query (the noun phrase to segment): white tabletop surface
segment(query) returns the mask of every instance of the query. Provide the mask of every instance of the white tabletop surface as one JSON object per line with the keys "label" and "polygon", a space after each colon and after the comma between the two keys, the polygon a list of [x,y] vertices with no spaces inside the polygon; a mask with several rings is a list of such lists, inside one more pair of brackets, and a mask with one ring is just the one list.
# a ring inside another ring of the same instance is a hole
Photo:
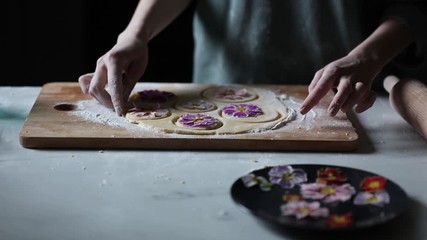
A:
{"label": "white tabletop surface", "polygon": [[269,165],[314,163],[351,167],[377,173],[391,179],[405,189],[410,198],[409,210],[395,221],[382,227],[347,235],[344,239],[427,239],[427,142],[391,109],[386,97],[380,97],[372,108],[365,113],[357,115],[353,121],[360,136],[360,148],[354,152],[332,152],[320,153],[298,152],[268,152],[174,151],[118,150],[99,149],[95,150],[37,150],[23,148],[19,143],[19,132],[41,88],[37,87],[0,87],[0,240],[47,239],[191,239],[322,239],[315,234],[277,229],[265,224],[239,208],[231,199],[230,187],[237,178],[253,170]]}

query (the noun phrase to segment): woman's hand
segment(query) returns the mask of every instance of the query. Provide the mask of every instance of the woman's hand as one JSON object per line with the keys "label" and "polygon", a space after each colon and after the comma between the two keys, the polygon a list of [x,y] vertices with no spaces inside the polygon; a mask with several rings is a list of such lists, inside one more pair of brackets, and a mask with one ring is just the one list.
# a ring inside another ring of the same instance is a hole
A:
{"label": "woman's hand", "polygon": [[300,110],[301,114],[305,114],[319,102],[331,89],[336,88],[337,91],[327,110],[331,116],[335,116],[339,110],[346,112],[350,110],[354,106],[356,106],[355,111],[359,113],[369,109],[375,101],[376,97],[375,93],[371,89],[372,81],[383,67],[371,59],[351,53],[350,54],[327,65],[323,68],[317,71],[309,87],[309,93],[302,105]]}
{"label": "woman's hand", "polygon": [[355,111],[359,113],[369,109],[375,101],[375,93],[371,90],[371,86],[374,79],[384,66],[409,45],[413,40],[412,34],[406,26],[397,20],[389,19],[381,23],[377,29],[364,41],[357,46],[348,55],[329,64],[317,71],[309,87],[309,93],[301,106],[300,113],[305,114],[311,109],[334,87],[338,90],[329,106],[328,111],[331,116],[335,116],[340,109],[344,112],[348,111],[354,106],[356,106]]}
{"label": "woman's hand", "polygon": [[118,115],[123,115],[125,112],[125,105],[133,88],[144,72],[146,68],[148,60],[148,49],[147,44],[134,36],[121,34],[118,38],[116,45],[104,55],[98,59],[95,72],[86,74],[79,77],[79,82],[82,90],[85,94],[89,94],[106,107],[113,108]]}

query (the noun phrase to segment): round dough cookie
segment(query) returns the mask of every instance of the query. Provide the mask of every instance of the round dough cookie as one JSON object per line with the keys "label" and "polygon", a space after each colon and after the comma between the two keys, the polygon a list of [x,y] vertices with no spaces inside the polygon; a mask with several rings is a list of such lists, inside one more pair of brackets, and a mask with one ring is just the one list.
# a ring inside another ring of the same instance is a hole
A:
{"label": "round dough cookie", "polygon": [[216,109],[216,107],[214,104],[203,99],[197,98],[199,99],[186,99],[178,101],[175,106],[176,109],[183,111],[195,113],[207,112]]}
{"label": "round dough cookie", "polygon": [[145,110],[136,108],[132,108],[127,112],[125,117],[130,121],[133,122],[138,122],[146,120],[153,120],[165,118],[170,116],[171,112],[167,109],[163,109]]}
{"label": "round dough cookie", "polygon": [[202,94],[205,98],[215,101],[223,102],[232,103],[246,102],[254,100],[258,98],[257,94],[252,90],[248,88],[244,87],[232,86],[218,86],[220,87],[216,87],[210,88],[205,90]]}
{"label": "round dough cookie", "polygon": [[206,114],[192,113],[186,113],[181,116],[177,119],[175,124],[180,127],[193,129],[196,130],[209,130],[216,129],[222,126],[222,125],[221,121],[216,118]]}
{"label": "round dough cookie", "polygon": [[135,107],[141,109],[157,109],[161,107],[163,103],[167,102],[172,99],[176,98],[176,95],[174,93],[166,91],[162,91],[155,89],[151,89],[149,90],[145,90],[139,91],[135,93],[130,97],[130,101],[133,105]]}
{"label": "round dough cookie", "polygon": [[221,112],[221,116],[224,118],[237,121],[251,123],[263,122],[272,121],[278,118],[279,114],[275,111],[271,110],[264,110],[257,105],[254,104],[238,103],[235,104],[230,104],[222,108]]}

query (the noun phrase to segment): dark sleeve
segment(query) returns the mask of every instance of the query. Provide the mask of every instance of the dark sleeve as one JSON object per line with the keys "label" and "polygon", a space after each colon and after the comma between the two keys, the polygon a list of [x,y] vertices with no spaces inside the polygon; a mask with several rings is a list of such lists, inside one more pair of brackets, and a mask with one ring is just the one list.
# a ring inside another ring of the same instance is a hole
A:
{"label": "dark sleeve", "polygon": [[414,0],[397,0],[393,1],[389,1],[383,15],[383,19],[394,19],[400,22],[406,26],[411,32],[414,38],[414,45],[411,49],[413,54],[409,54],[417,58],[419,63],[422,62],[427,62],[427,4],[425,0],[416,1]]}

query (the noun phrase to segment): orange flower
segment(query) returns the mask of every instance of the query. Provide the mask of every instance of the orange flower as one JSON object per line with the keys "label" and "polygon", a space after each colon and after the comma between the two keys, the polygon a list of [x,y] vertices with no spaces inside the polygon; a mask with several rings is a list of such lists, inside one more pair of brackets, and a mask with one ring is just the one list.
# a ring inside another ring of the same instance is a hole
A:
{"label": "orange flower", "polygon": [[331,227],[345,227],[353,223],[353,219],[351,213],[346,213],[348,214],[331,214],[325,221],[325,223]]}
{"label": "orange flower", "polygon": [[387,180],[383,177],[379,176],[374,176],[370,177],[367,177],[363,179],[360,185],[361,189],[362,189],[367,192],[371,192],[372,193],[384,188],[386,184]]}
{"label": "orange flower", "polygon": [[285,194],[282,196],[282,200],[285,201],[298,201],[303,200],[303,197],[301,195],[295,194]]}

